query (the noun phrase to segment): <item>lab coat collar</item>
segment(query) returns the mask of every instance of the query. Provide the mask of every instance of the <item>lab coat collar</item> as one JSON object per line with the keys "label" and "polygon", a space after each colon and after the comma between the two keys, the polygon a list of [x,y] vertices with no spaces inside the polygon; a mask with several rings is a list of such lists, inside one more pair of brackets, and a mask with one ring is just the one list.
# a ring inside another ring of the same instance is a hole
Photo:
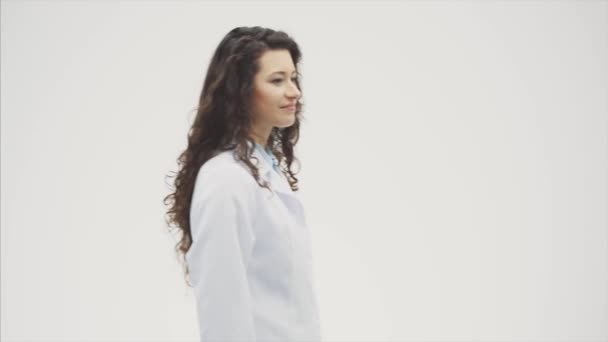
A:
{"label": "lab coat collar", "polygon": [[[297,223],[306,226],[306,220],[302,204],[296,193],[292,189],[285,175],[280,171],[275,171],[272,166],[262,154],[260,150],[256,148],[253,153],[253,157],[257,158],[257,164],[259,172],[261,178],[269,182],[270,187],[274,193],[276,193],[281,202],[293,217]],[[256,164],[256,160],[252,160],[252,163]]]}
{"label": "lab coat collar", "polygon": [[277,194],[281,202],[285,207],[293,216],[298,223],[306,225],[306,220],[302,204],[296,193],[292,189],[285,175],[280,171],[275,171],[272,166],[262,154],[262,153],[259,149],[254,147],[249,141],[248,146],[253,148],[252,156],[250,160],[253,164],[257,166],[260,178],[268,182],[272,192]]}
{"label": "lab coat collar", "polygon": [[[281,171],[277,172],[274,170],[274,166],[268,163],[268,162],[259,149],[254,147],[252,157],[252,163],[257,166],[259,173],[261,178],[269,182],[272,189],[277,192],[284,193],[289,195],[293,195],[293,191],[286,178]],[[251,146],[251,143],[248,144]]]}

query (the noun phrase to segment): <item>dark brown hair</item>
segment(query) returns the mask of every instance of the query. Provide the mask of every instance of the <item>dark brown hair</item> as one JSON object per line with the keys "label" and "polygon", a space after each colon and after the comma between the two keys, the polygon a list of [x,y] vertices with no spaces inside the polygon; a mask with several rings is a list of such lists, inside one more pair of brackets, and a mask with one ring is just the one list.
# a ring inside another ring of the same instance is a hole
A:
{"label": "dark brown hair", "polygon": [[[190,248],[192,241],[189,216],[192,197],[197,174],[202,165],[221,151],[234,150],[235,155],[249,168],[259,186],[268,188],[266,183],[260,181],[258,168],[250,161],[255,143],[250,134],[253,118],[250,110],[254,84],[254,77],[260,68],[259,59],[263,53],[269,50],[285,49],[289,51],[296,69],[301,58],[301,53],[295,41],[284,32],[256,26],[234,28],[224,37],[215,51],[209,64],[199,100],[196,116],[188,133],[186,148],[177,159],[178,172],[173,174],[175,178],[171,193],[164,198],[164,204],[168,206],[165,219],[170,231],[177,229],[181,232],[181,239],[174,247],[183,264],[188,285],[192,286],[189,281],[189,270],[184,256]],[[293,125],[285,128],[273,128],[267,142],[268,146],[279,161],[281,170],[286,175],[293,192],[298,190],[296,174],[292,169],[292,163],[297,160],[294,155],[294,147],[298,140],[302,106],[298,100],[296,107],[296,118]],[[300,75],[295,82],[300,90]]]}

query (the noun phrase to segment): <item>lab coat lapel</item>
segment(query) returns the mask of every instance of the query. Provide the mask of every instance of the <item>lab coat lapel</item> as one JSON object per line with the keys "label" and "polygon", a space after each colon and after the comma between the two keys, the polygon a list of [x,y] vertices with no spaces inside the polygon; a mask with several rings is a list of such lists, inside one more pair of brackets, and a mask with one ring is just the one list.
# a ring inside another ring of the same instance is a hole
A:
{"label": "lab coat lapel", "polygon": [[259,172],[261,178],[269,182],[269,184],[274,193],[278,196],[283,205],[295,219],[299,223],[305,225],[305,217],[302,204],[296,193],[291,188],[286,178],[281,171],[277,172],[273,169],[273,166],[269,164],[256,147],[252,155],[259,160],[257,164]]}

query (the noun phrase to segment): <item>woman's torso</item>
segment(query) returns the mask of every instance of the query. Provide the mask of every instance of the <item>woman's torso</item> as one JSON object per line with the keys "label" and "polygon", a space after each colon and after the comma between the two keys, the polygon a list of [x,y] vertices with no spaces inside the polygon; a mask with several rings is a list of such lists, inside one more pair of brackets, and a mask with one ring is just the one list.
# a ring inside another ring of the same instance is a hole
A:
{"label": "woman's torso", "polygon": [[[312,269],[312,259],[309,233],[302,204],[296,193],[292,191],[284,175],[271,162],[261,149],[256,149],[253,154],[258,160],[259,175],[262,179],[269,181],[272,192],[258,185],[248,169],[242,162],[235,160],[232,150],[222,152],[210,160],[200,169],[193,197],[194,203],[197,196],[204,196],[205,185],[214,182],[229,184],[238,184],[238,193],[248,205],[243,207],[249,211],[245,217],[250,218],[252,239],[241,233],[238,237],[243,254],[243,260],[251,304],[243,310],[250,310],[255,332],[256,341],[320,341],[320,325]],[[195,269],[208,263],[221,262],[221,256],[216,260],[200,260],[190,255],[188,261]],[[194,278],[195,293],[198,285],[206,288],[213,279]],[[205,292],[197,292],[197,301],[205,301]],[[196,229],[206,229],[192,224],[193,236]],[[198,241],[193,241],[192,249],[203,246],[193,246]],[[205,322],[201,322],[201,330],[205,329]],[[200,316],[203,312],[199,311],[199,320],[205,318]],[[205,207],[198,209],[204,212]],[[231,305],[229,301],[224,305]]]}

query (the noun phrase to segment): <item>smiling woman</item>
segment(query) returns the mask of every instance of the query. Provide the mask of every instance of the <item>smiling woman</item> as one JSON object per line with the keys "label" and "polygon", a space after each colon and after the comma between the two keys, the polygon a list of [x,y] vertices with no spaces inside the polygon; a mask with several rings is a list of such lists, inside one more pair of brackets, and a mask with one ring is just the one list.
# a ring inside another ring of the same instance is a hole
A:
{"label": "smiling woman", "polygon": [[297,102],[301,94],[297,84],[297,72],[294,67],[292,58],[288,50],[271,50],[264,53],[259,60],[260,70],[256,75],[254,82],[254,94],[252,107],[254,114],[254,121],[252,131],[254,137],[261,145],[265,146],[267,138],[274,127],[288,127],[293,125],[296,119],[295,112]]}
{"label": "smiling woman", "polygon": [[188,146],[178,159],[180,168],[175,180],[175,191],[164,199],[169,206],[167,223],[181,232],[182,238],[175,248],[185,261],[186,274],[192,281],[196,302],[201,341],[321,341],[317,301],[312,269],[310,239],[303,206],[296,193],[298,180],[292,170],[294,147],[298,140],[302,104],[298,101],[302,97],[297,67],[301,54],[297,43],[284,32],[260,27],[238,27],[229,32],[220,43],[211,60],[200,97],[197,115],[188,134]]}

